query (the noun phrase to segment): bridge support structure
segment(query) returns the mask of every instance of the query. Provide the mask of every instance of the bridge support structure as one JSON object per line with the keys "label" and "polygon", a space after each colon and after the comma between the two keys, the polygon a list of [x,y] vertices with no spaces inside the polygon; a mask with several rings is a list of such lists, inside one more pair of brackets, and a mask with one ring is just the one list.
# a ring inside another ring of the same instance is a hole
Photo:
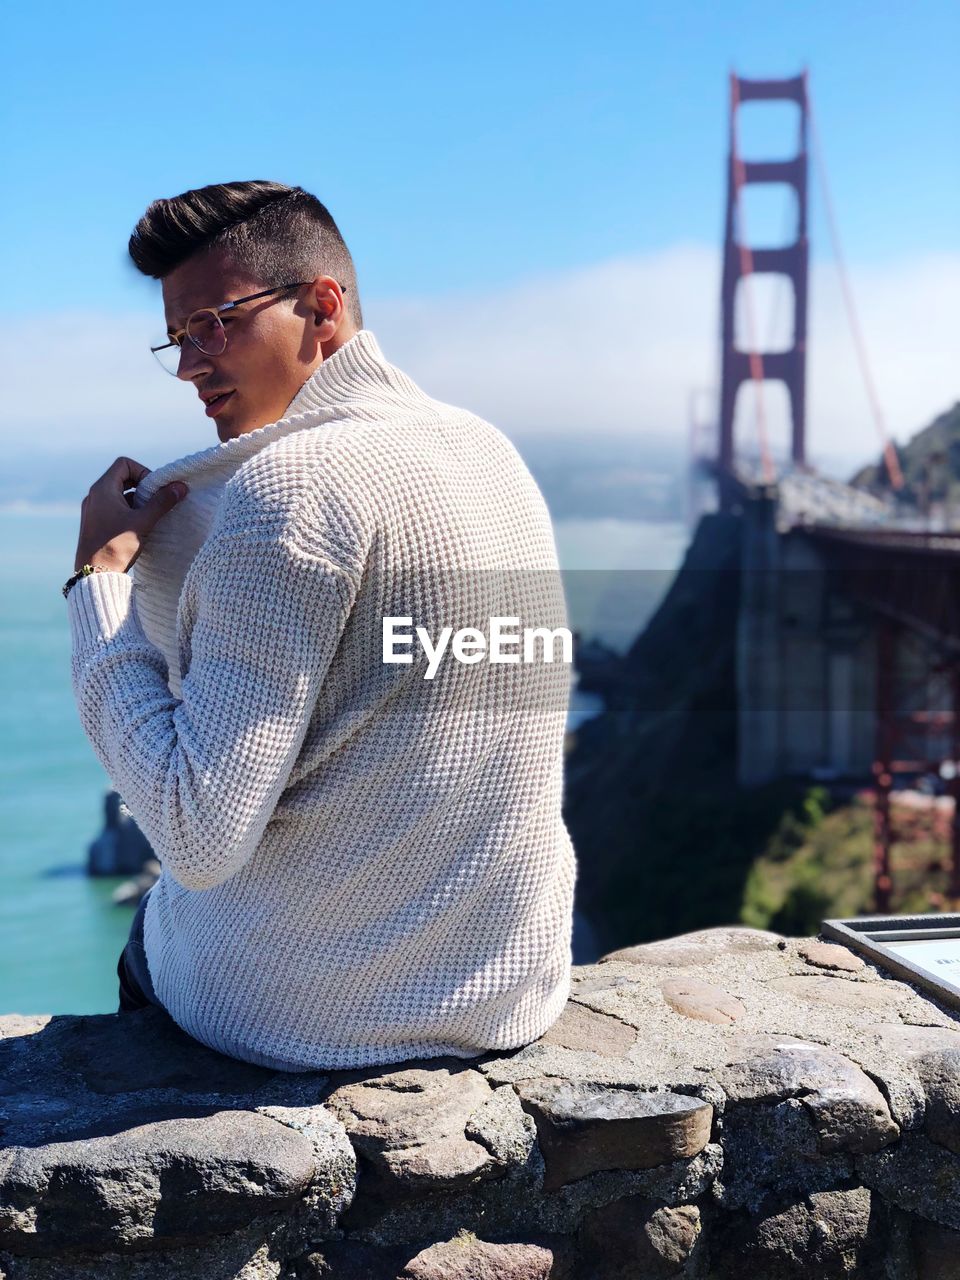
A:
{"label": "bridge support structure", "polygon": [[[740,486],[732,483],[735,463],[734,421],[738,389],[747,380],[782,380],[787,387],[791,411],[791,458],[794,466],[805,467],[805,402],[808,290],[808,96],[806,71],[797,77],[774,80],[749,80],[730,74],[730,134],[721,298],[721,355],[720,432],[718,459],[719,509],[730,510],[736,503]],[[754,273],[784,274],[791,280],[795,297],[793,344],[788,350],[773,352],[740,349],[736,344],[735,317],[738,284]],[[800,112],[798,154],[785,160],[743,161],[737,141],[737,113],[742,103],[753,100],[797,102]],[[741,194],[745,186],[754,183],[785,183],[795,190],[798,204],[797,239],[790,245],[753,249],[746,244]],[[764,426],[758,401],[762,450]]]}

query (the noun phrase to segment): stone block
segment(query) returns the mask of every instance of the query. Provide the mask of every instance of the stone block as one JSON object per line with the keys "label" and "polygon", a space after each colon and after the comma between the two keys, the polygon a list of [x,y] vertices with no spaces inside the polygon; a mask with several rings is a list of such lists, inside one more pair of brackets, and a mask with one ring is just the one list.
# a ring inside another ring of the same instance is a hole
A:
{"label": "stone block", "polygon": [[616,1089],[585,1082],[544,1081],[519,1084],[521,1103],[534,1117],[546,1169],[544,1188],[549,1191],[599,1170],[647,1169],[697,1155],[710,1140],[714,1108],[698,1098],[668,1092]]}
{"label": "stone block", "polygon": [[702,1241],[701,1211],[697,1205],[664,1206],[643,1196],[629,1196],[614,1201],[595,1210],[585,1217],[578,1238],[581,1262],[577,1280],[632,1280],[635,1276],[647,1280],[665,1280],[690,1274]]}
{"label": "stone block", "polygon": [[766,1204],[758,1213],[730,1221],[711,1242],[711,1276],[718,1280],[741,1280],[744,1275],[770,1280],[841,1280],[845,1278],[881,1276],[884,1238],[880,1219],[872,1214],[871,1193],[864,1187],[811,1192],[803,1201]]}

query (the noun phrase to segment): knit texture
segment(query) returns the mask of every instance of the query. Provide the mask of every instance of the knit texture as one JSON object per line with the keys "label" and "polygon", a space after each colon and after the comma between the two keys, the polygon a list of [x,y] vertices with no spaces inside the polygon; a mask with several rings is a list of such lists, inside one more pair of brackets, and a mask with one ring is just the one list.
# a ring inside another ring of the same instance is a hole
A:
{"label": "knit texture", "polygon": [[561,662],[456,662],[449,652],[432,681],[418,640],[407,646],[408,665],[382,662],[383,617],[408,617],[436,642],[443,627],[488,630],[490,617],[515,617],[523,628],[568,625],[550,516],[536,483],[506,435],[474,414],[433,399],[385,359],[371,330],[362,330],[313,372],[280,421],[150,471],[132,497],[138,507],[171,479],[186,479],[191,493],[156,524],[130,573],[103,572],[81,579],[68,594],[74,690],[82,723],[98,757],[162,863],[143,921],[146,958],[156,993],[175,1021],[194,1038],[232,1057],[283,1070],[343,1069],[447,1054],[464,1058],[530,1043],[557,1019],[569,995],[575,857],[561,812],[570,667]]}

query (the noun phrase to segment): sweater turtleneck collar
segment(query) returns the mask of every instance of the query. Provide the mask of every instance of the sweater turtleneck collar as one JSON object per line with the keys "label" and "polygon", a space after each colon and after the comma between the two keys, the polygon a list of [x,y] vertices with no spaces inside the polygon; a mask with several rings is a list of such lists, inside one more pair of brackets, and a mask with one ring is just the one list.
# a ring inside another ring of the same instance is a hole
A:
{"label": "sweater turtleneck collar", "polygon": [[281,419],[269,424],[169,462],[151,471],[138,483],[133,504],[140,507],[162,486],[175,480],[232,470],[276,438],[344,416],[366,417],[379,416],[386,405],[408,404],[413,399],[427,405],[431,400],[407,375],[386,360],[372,330],[361,329],[314,370],[291,401]]}
{"label": "sweater turtleneck collar", "polygon": [[408,401],[412,398],[423,400],[426,394],[402,371],[386,360],[372,331],[361,329],[317,368],[305,382],[287,408],[284,418],[300,413],[366,401]]}

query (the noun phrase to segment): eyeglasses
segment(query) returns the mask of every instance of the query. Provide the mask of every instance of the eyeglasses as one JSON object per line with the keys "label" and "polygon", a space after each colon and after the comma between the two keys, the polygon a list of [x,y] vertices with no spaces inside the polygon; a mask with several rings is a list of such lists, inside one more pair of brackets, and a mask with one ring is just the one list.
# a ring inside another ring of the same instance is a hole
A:
{"label": "eyeglasses", "polygon": [[[222,304],[218,307],[199,309],[190,314],[184,328],[169,334],[167,342],[150,348],[164,370],[173,375],[178,374],[182,341],[185,336],[203,353],[212,356],[221,355],[226,348],[227,336],[219,315],[245,303],[300,287],[311,281],[299,281],[274,287]],[[339,285],[343,294],[347,291],[345,286]]]}

